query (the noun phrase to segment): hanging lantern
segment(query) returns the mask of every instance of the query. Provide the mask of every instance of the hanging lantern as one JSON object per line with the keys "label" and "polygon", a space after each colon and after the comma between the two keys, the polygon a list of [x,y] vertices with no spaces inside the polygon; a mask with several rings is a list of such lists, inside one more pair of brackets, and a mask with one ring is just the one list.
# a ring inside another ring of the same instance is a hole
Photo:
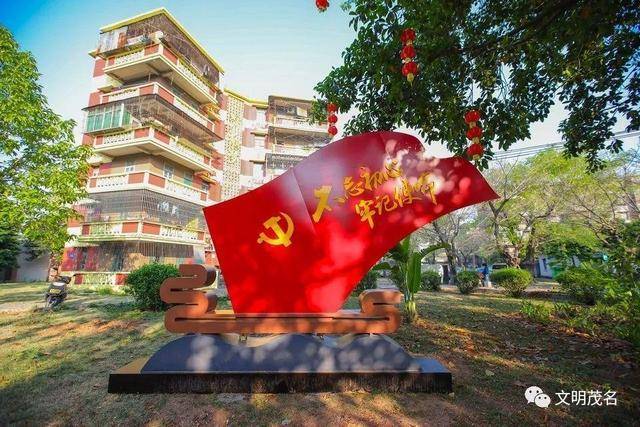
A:
{"label": "hanging lantern", "polygon": [[409,44],[410,45],[405,45],[401,51],[401,55],[400,55],[402,60],[412,60],[416,55],[415,49],[413,45]]}
{"label": "hanging lantern", "polygon": [[404,45],[408,45],[413,44],[414,39],[415,41],[416,35],[415,31],[411,28],[407,28],[402,31],[401,36],[401,41]]}
{"label": "hanging lantern", "polygon": [[468,124],[476,122],[480,120],[480,115],[479,111],[475,110],[469,110],[465,115],[465,122]]}
{"label": "hanging lantern", "polygon": [[329,7],[329,1],[327,0],[316,0],[316,6],[320,12],[325,12],[328,7]]}
{"label": "hanging lantern", "polygon": [[473,160],[477,160],[481,158],[484,154],[484,150],[483,146],[479,143],[473,143],[472,145],[467,148],[467,155],[473,159]]}
{"label": "hanging lantern", "polygon": [[467,131],[466,136],[469,140],[473,140],[477,137],[479,139],[482,135],[482,130],[481,128],[477,126],[473,126]]}
{"label": "hanging lantern", "polygon": [[337,127],[334,125],[337,123],[338,119],[337,115],[335,114],[338,110],[337,106],[333,102],[329,102],[326,107],[328,115],[327,121],[329,122],[328,133],[334,137],[337,133]]}
{"label": "hanging lantern", "polygon": [[412,61],[408,62],[407,62],[403,65],[402,72],[409,82],[412,83],[418,71],[418,68],[416,63]]}

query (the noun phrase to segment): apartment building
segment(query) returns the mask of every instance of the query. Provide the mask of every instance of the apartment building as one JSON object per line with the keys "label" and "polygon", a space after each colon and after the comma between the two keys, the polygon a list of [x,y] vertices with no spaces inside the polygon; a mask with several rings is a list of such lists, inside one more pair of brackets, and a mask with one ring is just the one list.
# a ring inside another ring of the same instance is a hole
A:
{"label": "apartment building", "polygon": [[123,283],[127,273],[141,265],[151,262],[174,263],[217,263],[215,254],[202,212],[202,208],[236,196],[268,182],[330,140],[325,124],[310,124],[308,118],[312,101],[272,95],[266,100],[252,99],[224,87],[224,69],[166,9],[160,8],[101,28],[97,48],[90,53],[94,61],[93,78],[95,89],[89,96],[83,127],[83,143],[93,148],[87,185],[88,197],[75,207],[81,217],[69,221],[69,232],[74,237],[65,249],[60,269],[64,274],[76,273],[76,283],[99,285]]}

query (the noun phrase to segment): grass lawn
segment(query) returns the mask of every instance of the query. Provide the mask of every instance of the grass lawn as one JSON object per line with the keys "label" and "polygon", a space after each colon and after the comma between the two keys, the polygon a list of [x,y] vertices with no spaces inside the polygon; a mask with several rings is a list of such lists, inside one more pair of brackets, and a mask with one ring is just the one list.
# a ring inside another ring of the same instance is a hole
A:
{"label": "grass lawn", "polygon": [[[624,341],[591,337],[567,330],[554,323],[544,326],[531,323],[519,315],[520,300],[488,295],[467,296],[451,293],[420,293],[418,300],[421,319],[415,325],[405,325],[392,337],[412,353],[438,358],[453,372],[454,394],[448,395],[370,393],[332,393],[289,395],[112,395],[106,394],[108,373],[138,357],[150,355],[164,343],[175,337],[164,330],[161,313],[146,313],[135,310],[125,298],[74,292],[68,302],[54,312],[28,310],[0,313],[0,424],[109,425],[119,424],[182,425],[343,425],[347,424],[418,425],[518,425],[558,424],[636,425],[640,409],[640,371],[637,364],[637,355]],[[556,392],[576,390],[598,390],[603,391],[617,390],[618,406],[556,406]],[[41,300],[46,286],[25,284],[0,285],[0,309],[16,302],[34,304]],[[524,390],[535,384],[551,396],[552,406],[545,410],[525,403]]]}

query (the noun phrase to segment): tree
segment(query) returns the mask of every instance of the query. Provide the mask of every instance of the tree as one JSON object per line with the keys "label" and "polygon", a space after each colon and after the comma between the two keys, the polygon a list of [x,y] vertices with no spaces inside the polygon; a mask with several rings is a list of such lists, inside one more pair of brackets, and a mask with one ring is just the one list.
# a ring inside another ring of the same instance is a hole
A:
{"label": "tree", "polygon": [[457,245],[458,241],[459,235],[465,224],[469,222],[474,211],[473,208],[463,208],[450,213],[430,223],[419,231],[418,236],[424,240],[430,242],[436,242],[440,244],[444,250],[446,255],[449,272],[449,283],[453,284],[457,275],[458,267],[461,263],[459,257],[459,249]]}
{"label": "tree", "polygon": [[88,171],[87,159],[90,152],[88,147],[74,144],[73,131],[74,120],[63,120],[51,110],[38,82],[39,76],[35,60],[30,53],[21,51],[7,28],[0,27],[0,223],[42,247],[55,252],[61,250],[68,238],[66,231],[66,220],[75,214],[72,205],[84,195],[84,184]]}
{"label": "tree", "polygon": [[0,226],[0,271],[7,269],[12,268],[17,266],[17,258],[20,253],[20,247],[18,239],[14,231],[10,230],[5,226]]}
{"label": "tree", "polygon": [[[350,25],[357,33],[356,40],[342,53],[343,65],[335,68],[314,88],[321,96],[314,109],[314,118],[324,118],[326,102],[331,101],[343,111],[354,110],[356,114],[345,126],[346,134],[375,130],[388,130],[401,126],[417,129],[426,141],[442,141],[453,153],[462,154],[468,145],[463,114],[472,107],[481,110],[488,157],[497,148],[506,149],[515,142],[530,137],[530,124],[546,119],[553,104],[559,100],[569,115],[560,125],[566,152],[571,155],[585,154],[591,169],[601,166],[599,151],[605,148],[618,152],[623,144],[618,140],[611,141],[616,117],[624,117],[630,122],[629,129],[640,129],[640,33],[637,29],[640,19],[640,9],[634,0],[555,0],[540,2],[518,0],[506,2],[498,0],[445,2],[429,0],[348,0],[345,7],[351,15]],[[419,72],[411,85],[402,75],[399,53],[402,47],[400,35],[404,28],[413,28],[418,36],[414,43]],[[479,165],[489,167],[486,155]]]}

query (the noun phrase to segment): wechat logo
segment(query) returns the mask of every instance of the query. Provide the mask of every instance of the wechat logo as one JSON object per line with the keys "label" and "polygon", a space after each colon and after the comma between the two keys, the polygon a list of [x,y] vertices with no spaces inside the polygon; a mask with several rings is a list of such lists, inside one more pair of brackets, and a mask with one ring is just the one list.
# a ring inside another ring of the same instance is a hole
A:
{"label": "wechat logo", "polygon": [[530,386],[525,392],[525,397],[528,404],[533,403],[537,406],[541,408],[546,408],[550,405],[551,401],[550,397],[546,394],[543,391],[540,387],[534,386]]}

